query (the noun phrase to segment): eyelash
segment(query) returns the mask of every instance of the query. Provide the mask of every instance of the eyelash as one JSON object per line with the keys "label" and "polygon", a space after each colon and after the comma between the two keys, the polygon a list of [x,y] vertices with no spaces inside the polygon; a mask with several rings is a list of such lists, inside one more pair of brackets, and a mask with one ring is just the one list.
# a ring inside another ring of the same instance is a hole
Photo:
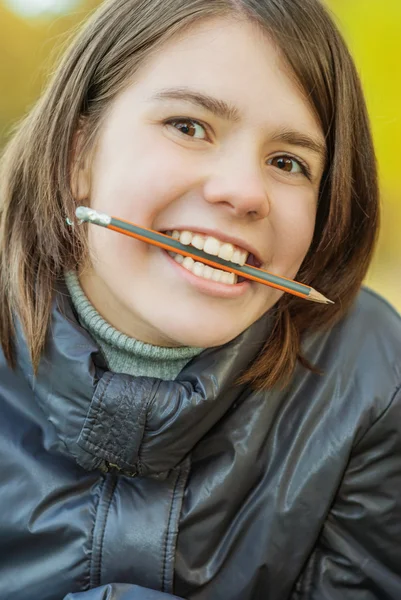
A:
{"label": "eyelash", "polygon": [[[312,180],[312,175],[310,169],[307,164],[298,158],[296,158],[290,154],[280,154],[271,158],[288,158],[292,160],[298,164],[301,169],[302,173],[307,179]],[[164,122],[165,125],[173,125],[174,123],[178,123],[189,122],[201,126],[207,132],[209,126],[197,120],[187,117],[175,117]],[[185,136],[187,134],[181,134]]]}
{"label": "eyelash", "polygon": [[288,158],[293,161],[297,163],[301,169],[302,174],[309,180],[311,181],[312,179],[312,174],[308,165],[299,159],[289,154],[280,154],[273,157],[272,158],[272,159],[277,158]]}
{"label": "eyelash", "polygon": [[[194,124],[199,125],[207,132],[209,128],[206,124],[200,121],[187,117],[175,117],[164,122],[165,125],[172,125],[175,123],[184,123],[186,122]],[[183,134],[184,136],[187,134]],[[177,131],[179,131],[178,128]],[[186,136],[189,137],[191,136]]]}

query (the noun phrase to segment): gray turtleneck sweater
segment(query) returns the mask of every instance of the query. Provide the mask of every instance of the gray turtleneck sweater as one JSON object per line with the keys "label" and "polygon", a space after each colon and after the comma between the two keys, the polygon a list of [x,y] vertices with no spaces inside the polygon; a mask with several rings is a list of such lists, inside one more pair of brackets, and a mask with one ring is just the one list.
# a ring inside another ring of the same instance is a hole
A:
{"label": "gray turtleneck sweater", "polygon": [[182,347],[176,348],[160,347],[141,342],[124,334],[105,321],[86,297],[75,272],[67,272],[65,276],[66,283],[81,324],[90,334],[100,347],[110,370],[117,373],[122,373],[130,375],[154,377],[166,380],[174,380],[187,363],[202,352],[204,348],[192,347]]}

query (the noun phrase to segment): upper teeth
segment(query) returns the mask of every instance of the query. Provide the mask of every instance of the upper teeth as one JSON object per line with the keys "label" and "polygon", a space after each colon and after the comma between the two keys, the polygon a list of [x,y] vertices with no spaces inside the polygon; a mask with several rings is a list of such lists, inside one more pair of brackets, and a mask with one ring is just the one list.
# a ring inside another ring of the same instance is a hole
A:
{"label": "upper teeth", "polygon": [[187,230],[181,231],[173,230],[175,231],[167,231],[166,234],[171,236],[182,244],[185,245],[191,245],[200,250],[202,250],[206,253],[240,265],[244,266],[250,253],[241,249],[229,243],[223,242],[211,236],[205,236],[197,233],[193,233]]}

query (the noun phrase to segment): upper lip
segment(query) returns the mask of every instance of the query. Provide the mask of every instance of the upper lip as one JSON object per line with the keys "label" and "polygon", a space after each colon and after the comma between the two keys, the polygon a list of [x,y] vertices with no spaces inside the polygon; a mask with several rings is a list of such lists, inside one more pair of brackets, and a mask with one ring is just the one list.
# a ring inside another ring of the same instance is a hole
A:
{"label": "upper lip", "polygon": [[239,237],[229,236],[219,231],[211,229],[197,227],[183,226],[177,227],[170,228],[164,231],[187,231],[213,237],[221,241],[226,243],[230,243],[244,250],[253,255],[260,264],[262,264],[263,260],[256,248],[252,246],[249,242]]}

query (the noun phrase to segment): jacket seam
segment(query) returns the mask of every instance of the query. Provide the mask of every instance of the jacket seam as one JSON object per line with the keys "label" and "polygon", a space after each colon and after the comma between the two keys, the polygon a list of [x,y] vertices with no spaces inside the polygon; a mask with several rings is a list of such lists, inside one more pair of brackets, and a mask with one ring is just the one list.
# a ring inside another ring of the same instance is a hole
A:
{"label": "jacket seam", "polygon": [[[99,553],[99,557],[97,570],[94,574],[93,579],[95,581],[91,581],[91,587],[97,587],[101,585],[102,572],[103,568],[103,554],[104,542],[107,524],[111,504],[117,484],[117,479],[113,479],[115,480],[111,480],[111,487],[108,493],[109,496],[106,501],[106,508],[100,536]],[[99,505],[100,507],[101,498],[99,501]],[[105,483],[108,482],[106,478]]]}
{"label": "jacket seam", "polygon": [[108,500],[107,505],[104,521],[104,525],[101,537],[100,549],[99,558],[99,586],[101,583],[101,578],[103,567],[103,556],[104,542],[107,525],[108,518],[111,504],[117,484],[117,478],[113,483],[112,487],[110,491],[110,496]]}
{"label": "jacket seam", "polygon": [[168,521],[166,531],[164,543],[163,563],[162,574],[162,592],[166,591],[166,587],[167,583],[166,584],[167,561],[167,554],[170,530],[173,511],[173,507],[175,499],[179,481],[180,480],[181,470],[179,470],[177,475],[172,494],[171,499]]}
{"label": "jacket seam", "polygon": [[92,585],[92,568],[94,553],[95,552],[94,545],[94,539],[96,523],[98,516],[101,498],[105,483],[105,479],[104,478],[100,485],[96,507],[95,514],[90,532],[89,543],[91,550],[90,558],[89,563],[89,584],[88,589],[90,589]]}

